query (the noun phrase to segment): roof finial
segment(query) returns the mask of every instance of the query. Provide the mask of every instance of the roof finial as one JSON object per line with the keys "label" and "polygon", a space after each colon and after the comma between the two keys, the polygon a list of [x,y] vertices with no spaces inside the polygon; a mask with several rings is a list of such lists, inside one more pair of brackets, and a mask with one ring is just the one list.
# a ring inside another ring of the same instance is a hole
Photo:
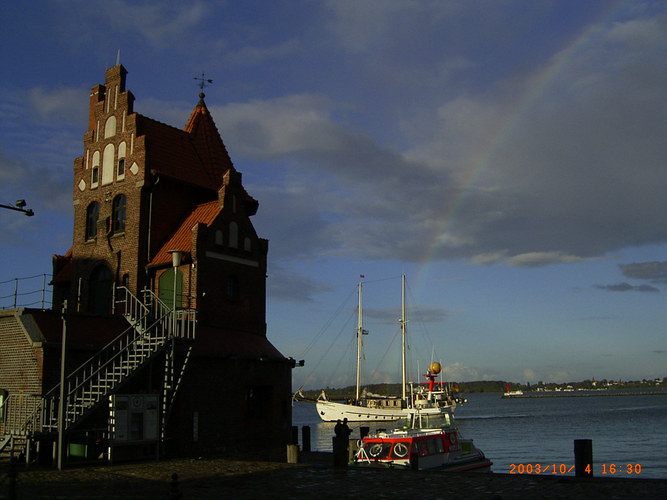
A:
{"label": "roof finial", "polygon": [[201,91],[199,95],[200,98],[202,101],[205,96],[204,92],[203,91],[205,87],[213,83],[213,79],[207,79],[205,78],[205,74],[202,70],[201,77],[194,77],[194,79],[199,81],[198,86],[199,86]]}
{"label": "roof finial", "polygon": [[119,65],[120,63],[120,54],[121,50],[119,48],[117,52],[116,65]]}

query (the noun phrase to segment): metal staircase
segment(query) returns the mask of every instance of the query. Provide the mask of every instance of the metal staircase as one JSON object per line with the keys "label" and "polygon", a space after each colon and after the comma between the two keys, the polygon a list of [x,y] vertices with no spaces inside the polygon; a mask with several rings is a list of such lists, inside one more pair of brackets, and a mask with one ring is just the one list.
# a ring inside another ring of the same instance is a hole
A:
{"label": "metal staircase", "polygon": [[[143,290],[144,300],[140,301],[126,287],[117,287],[116,292],[116,311],[124,316],[130,323],[130,327],[67,377],[65,385],[65,406],[64,413],[65,429],[75,425],[110,395],[159,353],[168,349],[165,378],[173,379],[173,348],[176,340],[194,340],[196,317],[194,310],[174,310],[168,307],[150,290]],[[42,431],[56,431],[58,427],[58,411],[60,386],[57,386],[44,396],[42,407],[41,425]]]}
{"label": "metal staircase", "polygon": [[[195,334],[196,311],[191,309],[174,310],[168,307],[150,290],[142,290],[143,302],[124,287],[117,287],[115,291],[114,312],[123,316],[128,320],[130,326],[117,337],[66,377],[64,387],[63,430],[71,429],[102,404],[108,404],[108,396],[118,391],[121,386],[159,354],[165,353],[165,371],[162,389],[162,433],[190,355]],[[30,414],[19,420],[24,423],[10,434],[17,438],[35,433],[52,433],[58,431],[60,395],[61,389],[59,384],[41,398],[41,404],[33,405]],[[187,352],[177,374],[175,359],[176,342],[189,341]]]}

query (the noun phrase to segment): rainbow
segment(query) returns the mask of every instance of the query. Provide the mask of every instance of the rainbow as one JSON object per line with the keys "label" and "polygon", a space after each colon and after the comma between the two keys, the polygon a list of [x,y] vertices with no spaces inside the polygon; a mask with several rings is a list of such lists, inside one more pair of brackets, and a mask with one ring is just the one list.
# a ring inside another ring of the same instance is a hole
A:
{"label": "rainbow", "polygon": [[523,118],[541,98],[556,78],[592,40],[596,40],[608,25],[616,19],[620,10],[631,2],[620,0],[605,5],[598,14],[595,20],[584,27],[566,43],[564,48],[560,51],[543,67],[529,78],[524,96],[516,103],[513,110],[485,147],[472,160],[455,198],[445,200],[439,212],[440,216],[431,237],[423,247],[424,251],[417,261],[419,267],[415,288],[415,294],[423,288],[431,275],[433,264],[439,260],[436,254],[441,245],[439,240],[463,208],[467,199],[482,175],[489,167],[498,150],[516,131]]}

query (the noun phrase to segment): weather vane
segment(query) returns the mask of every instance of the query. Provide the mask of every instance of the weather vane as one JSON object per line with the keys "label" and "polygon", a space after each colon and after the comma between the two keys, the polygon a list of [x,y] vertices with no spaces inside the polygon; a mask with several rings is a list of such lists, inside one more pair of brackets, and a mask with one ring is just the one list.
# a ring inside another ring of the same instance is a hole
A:
{"label": "weather vane", "polygon": [[199,86],[201,91],[200,95],[200,99],[204,97],[203,91],[205,87],[213,83],[213,79],[207,79],[205,78],[205,74],[202,70],[201,76],[199,77],[194,77],[194,79],[199,81],[198,86]]}

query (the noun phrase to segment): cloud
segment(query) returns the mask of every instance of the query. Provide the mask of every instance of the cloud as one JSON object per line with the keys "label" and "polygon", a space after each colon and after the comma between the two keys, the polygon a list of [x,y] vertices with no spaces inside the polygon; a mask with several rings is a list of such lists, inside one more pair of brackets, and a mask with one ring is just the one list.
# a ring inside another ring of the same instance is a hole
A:
{"label": "cloud", "polygon": [[641,285],[637,286],[631,285],[625,282],[620,283],[612,285],[595,285],[595,287],[604,290],[615,292],[626,292],[630,291],[645,292],[649,292],[653,293],[656,292],[660,293],[660,290],[652,286],[648,285]]}
{"label": "cloud", "polygon": [[[430,109],[403,103],[382,111],[390,117],[400,109],[400,131],[407,147],[381,140],[372,129],[353,128],[346,121],[351,105],[320,94],[294,94],[272,99],[236,103],[215,109],[227,143],[234,145],[236,159],[283,166],[267,174],[281,194],[268,198],[280,214],[307,207],[308,231],[298,232],[300,224],[279,228],[282,241],[271,248],[282,256],[322,254],[411,261],[467,258],[476,263],[503,263],[510,266],[532,267],[600,258],[616,249],[667,242],[667,216],[663,202],[667,175],[663,162],[667,148],[661,134],[667,115],[663,103],[667,94],[667,76],[656,74],[655,68],[667,65],[667,38],[620,35],[638,29],[621,21],[600,29],[602,34],[583,43],[575,53],[560,52],[528,73],[511,73],[485,90],[451,86],[447,92],[420,93],[416,99],[430,102]],[[354,25],[346,28],[337,21],[350,17],[351,5],[335,2],[329,6],[337,12],[336,29],[347,29],[356,59],[366,59],[361,47],[367,40],[386,49],[404,38],[400,29],[393,40],[382,42],[384,29],[411,8],[404,2],[391,2],[381,8],[363,4]],[[452,79],[479,68],[463,66],[453,69]],[[376,31],[363,31],[371,16],[378,13]],[[386,92],[398,91],[402,83],[386,80]],[[651,59],[640,56],[640,46],[651,52]],[[658,33],[663,27],[651,24]]]}
{"label": "cloud", "polygon": [[459,362],[454,362],[456,363],[446,365],[442,369],[442,375],[445,380],[454,381],[464,381],[479,380],[480,374],[476,369],[467,366],[463,363]]}
{"label": "cloud", "polygon": [[289,302],[312,302],[313,295],[321,292],[330,290],[330,287],[306,276],[298,274],[292,270],[287,270],[279,266],[274,266],[269,271],[269,278],[267,281],[267,294],[271,300],[275,300]]}
{"label": "cloud", "polygon": [[97,22],[108,22],[115,31],[136,34],[144,39],[152,46],[157,49],[162,49],[182,42],[184,38],[193,32],[197,33],[197,26],[205,20],[208,9],[204,3],[197,1],[184,4],[180,2],[161,2],[152,4],[129,2],[122,0],[110,0],[99,5],[93,10]]}
{"label": "cloud", "polygon": [[31,108],[31,112],[38,116],[41,121],[52,121],[56,120],[61,124],[65,121],[81,130],[87,128],[88,104],[86,97],[88,93],[86,90],[77,88],[68,88],[46,89],[35,87],[27,91],[27,102]]}
{"label": "cloud", "polygon": [[619,266],[624,276],[635,279],[648,280],[654,283],[667,283],[667,261],[660,262],[656,261],[649,262],[626,264],[620,264]]}

